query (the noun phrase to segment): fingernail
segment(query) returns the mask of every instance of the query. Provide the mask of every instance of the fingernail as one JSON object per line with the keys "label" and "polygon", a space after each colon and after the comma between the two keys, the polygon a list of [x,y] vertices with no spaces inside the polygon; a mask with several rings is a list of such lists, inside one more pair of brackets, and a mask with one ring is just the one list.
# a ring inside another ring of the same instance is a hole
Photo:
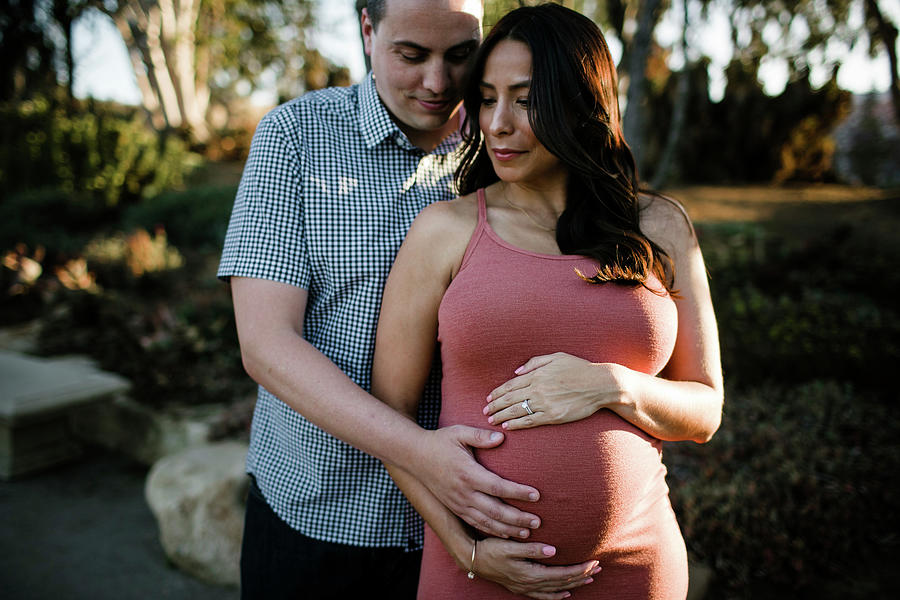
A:
{"label": "fingernail", "polygon": [[524,538],[528,537],[529,533],[529,531],[525,529],[519,531],[519,537]]}
{"label": "fingernail", "polygon": [[492,396],[490,393],[486,398],[486,402],[489,403],[492,401]]}
{"label": "fingernail", "polygon": [[539,500],[539,493],[535,492],[533,492],[529,494],[529,498],[531,501],[535,501]]}
{"label": "fingernail", "polygon": [[514,372],[516,375],[520,374],[524,367],[523,366],[519,366]]}
{"label": "fingernail", "polygon": [[592,583],[595,580],[592,578],[588,578],[584,583],[585,585],[588,584]]}
{"label": "fingernail", "polygon": [[494,422],[494,417],[492,416],[491,415],[488,419],[488,423],[493,424]]}
{"label": "fingernail", "polygon": [[530,526],[531,528],[535,528],[539,527],[540,523],[539,520],[535,519],[530,522]]}
{"label": "fingernail", "polygon": [[504,423],[500,426],[504,429],[508,429],[508,423]]}
{"label": "fingernail", "polygon": [[542,550],[542,553],[546,556],[552,556],[556,553],[556,549],[554,547],[550,546],[544,546]]}
{"label": "fingernail", "polygon": [[563,598],[567,598],[571,597],[571,593],[567,592],[566,592],[563,597]]}
{"label": "fingernail", "polygon": [[503,436],[502,433],[497,432],[493,432],[490,437],[490,441],[493,442],[501,440]]}
{"label": "fingernail", "polygon": [[591,567],[592,569],[592,574],[594,574],[598,571],[600,570],[599,562],[597,561],[593,561],[593,563]]}
{"label": "fingernail", "polygon": [[590,576],[591,575],[595,575],[599,573],[602,569],[602,568],[598,566],[591,570]]}
{"label": "fingernail", "polygon": [[483,408],[483,414],[487,414],[489,410],[489,406],[488,408],[487,406]]}

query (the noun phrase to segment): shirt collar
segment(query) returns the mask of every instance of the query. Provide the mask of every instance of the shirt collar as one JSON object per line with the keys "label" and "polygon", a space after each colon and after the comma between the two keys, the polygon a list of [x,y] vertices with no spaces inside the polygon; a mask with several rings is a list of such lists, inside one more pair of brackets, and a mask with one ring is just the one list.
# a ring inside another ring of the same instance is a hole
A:
{"label": "shirt collar", "polygon": [[[401,147],[407,150],[422,152],[422,150],[412,144],[407,137],[399,128],[393,120],[377,93],[373,73],[370,71],[359,85],[359,109],[360,128],[367,148],[372,148],[386,139],[392,139]],[[458,131],[454,131],[439,144],[432,153],[440,155],[446,154],[456,149],[459,144],[461,137]]]}

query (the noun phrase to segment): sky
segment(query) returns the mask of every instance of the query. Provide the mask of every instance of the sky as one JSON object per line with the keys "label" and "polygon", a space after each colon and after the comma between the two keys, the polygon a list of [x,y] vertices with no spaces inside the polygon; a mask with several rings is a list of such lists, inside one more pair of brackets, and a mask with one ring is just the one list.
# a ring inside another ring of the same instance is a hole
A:
{"label": "sky", "polygon": [[[74,91],[79,98],[89,96],[139,105],[140,97],[125,46],[111,20],[97,13],[77,23],[72,37],[76,65]],[[319,0],[318,27],[312,38],[313,45],[334,62],[349,67],[353,81],[360,81],[365,71],[354,0]],[[710,57],[710,97],[717,102],[723,95],[725,82],[723,69],[731,55],[728,16],[721,4],[714,4],[706,23],[690,28],[688,59],[694,59],[701,53]],[[838,73],[838,82],[841,87],[856,93],[888,90],[890,82],[888,61],[885,51],[873,60],[868,56],[866,45],[860,44],[851,52],[840,43],[830,43],[819,60],[843,57],[843,63]],[[783,89],[788,77],[787,65],[775,60],[763,62],[759,69],[766,93],[777,95]],[[680,0],[673,0],[674,10],[667,14],[656,33],[657,40],[664,45],[671,45],[679,39],[681,34]],[[880,9],[896,24],[900,25],[900,0],[879,0]],[[826,67],[813,67],[811,77],[813,85],[825,84],[830,74]],[[265,106],[274,104],[274,93],[262,91],[253,96],[254,103]],[[609,43],[613,57],[617,62],[621,55],[621,45],[611,37]],[[862,28],[861,10],[851,16],[848,26]],[[674,51],[669,64],[674,69],[680,68],[684,58]],[[778,39],[773,31],[770,43],[791,43]]]}

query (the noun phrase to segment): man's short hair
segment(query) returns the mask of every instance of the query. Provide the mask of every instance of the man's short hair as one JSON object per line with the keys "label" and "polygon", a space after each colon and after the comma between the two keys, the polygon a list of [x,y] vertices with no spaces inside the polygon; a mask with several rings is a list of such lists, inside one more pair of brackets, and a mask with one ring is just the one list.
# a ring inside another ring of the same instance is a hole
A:
{"label": "man's short hair", "polygon": [[366,3],[367,12],[374,28],[376,28],[384,16],[387,2],[387,0],[368,0]]}

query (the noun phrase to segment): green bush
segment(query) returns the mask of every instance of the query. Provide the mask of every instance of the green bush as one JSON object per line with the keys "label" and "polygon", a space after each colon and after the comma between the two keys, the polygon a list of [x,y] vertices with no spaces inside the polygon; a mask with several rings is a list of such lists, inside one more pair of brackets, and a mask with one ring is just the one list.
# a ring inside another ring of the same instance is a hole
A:
{"label": "green bush", "polygon": [[215,280],[197,283],[185,276],[183,288],[195,287],[193,294],[178,290],[183,296],[177,300],[143,299],[142,291],[122,292],[106,290],[100,295],[65,290],[58,295],[54,308],[44,321],[39,342],[40,351],[45,354],[88,353],[105,369],[122,374],[133,382],[133,398],[149,405],[222,403],[226,404],[245,399],[256,387],[243,371],[230,298],[225,287]]}
{"label": "green bush", "polygon": [[727,393],[723,426],[708,445],[666,444],[666,457],[673,503],[690,551],[716,571],[714,598],[864,598],[893,596],[887,590],[900,591],[900,578],[890,562],[900,549],[900,489],[892,479],[900,467],[900,422],[894,416],[894,398],[860,390],[846,382],[819,380],[796,386],[766,385]]}
{"label": "green bush", "polygon": [[724,367],[727,379],[737,386],[755,385],[764,380],[795,383],[824,378],[843,378],[865,388],[887,384],[893,367],[900,359],[900,310],[895,299],[900,295],[900,274],[894,266],[900,258],[900,244],[887,242],[883,237],[843,227],[808,240],[786,239],[755,226],[700,227],[701,242],[711,276],[711,285],[719,326]]}
{"label": "green bush", "polygon": [[97,227],[109,219],[105,209],[95,204],[83,193],[66,192],[60,189],[43,187],[16,192],[5,196],[0,203],[0,252],[10,249],[20,242],[32,247],[43,246],[51,252],[72,255],[80,251]]}
{"label": "green bush", "polygon": [[238,186],[213,186],[193,187],[183,191],[169,191],[129,207],[124,213],[122,223],[126,229],[143,228],[151,231],[158,226],[164,227],[170,241],[177,246],[183,248],[219,250],[223,243],[237,187]]}
{"label": "green bush", "polygon": [[23,102],[0,105],[0,119],[4,124],[0,139],[0,194],[4,197],[16,191],[53,187],[73,195],[73,201],[91,202],[101,207],[114,207],[122,203],[156,195],[167,189],[181,184],[185,174],[198,164],[200,158],[189,151],[186,143],[174,135],[161,135],[149,127],[138,109],[91,101],[76,106],[40,96]]}

